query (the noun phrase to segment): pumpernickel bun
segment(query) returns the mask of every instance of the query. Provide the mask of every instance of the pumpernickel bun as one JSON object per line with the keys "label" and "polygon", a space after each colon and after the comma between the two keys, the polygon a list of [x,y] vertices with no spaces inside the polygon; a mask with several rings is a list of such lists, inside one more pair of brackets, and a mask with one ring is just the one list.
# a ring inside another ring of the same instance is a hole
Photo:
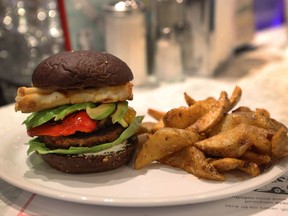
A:
{"label": "pumpernickel bun", "polygon": [[34,137],[29,142],[28,154],[36,152],[52,167],[60,171],[70,173],[82,173],[101,172],[117,168],[129,162],[133,156],[137,142],[135,134],[144,116],[136,116],[135,110],[128,105],[128,101],[133,99],[132,89],[133,85],[130,81],[134,78],[129,66],[120,59],[108,53],[93,51],[76,51],[72,52],[65,52],[54,55],[41,62],[35,69],[32,75],[32,87],[20,87],[17,92],[15,110],[25,113],[31,113],[24,122],[29,136]]}
{"label": "pumpernickel bun", "polygon": [[64,52],[51,56],[39,64],[34,70],[32,77],[32,85],[37,88],[68,89],[95,88],[99,87],[121,85],[125,84],[133,79],[133,75],[131,70],[125,62],[114,56],[108,53],[93,51],[75,51],[71,52]]}
{"label": "pumpernickel bun", "polygon": [[74,174],[95,173],[107,171],[115,169],[120,167],[130,162],[130,161],[133,156],[135,151],[135,147],[137,143],[137,138],[135,137],[134,139],[130,139],[128,144],[123,144],[123,148],[118,150],[108,151],[98,154],[84,155],[71,155],[47,154],[41,155],[42,159],[47,163],[53,168],[63,172]]}

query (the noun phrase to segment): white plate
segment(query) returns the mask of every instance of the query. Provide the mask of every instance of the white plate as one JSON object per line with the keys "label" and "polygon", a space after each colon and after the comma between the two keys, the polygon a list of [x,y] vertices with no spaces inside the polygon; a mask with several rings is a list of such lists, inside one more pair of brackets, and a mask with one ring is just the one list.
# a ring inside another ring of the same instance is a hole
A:
{"label": "white plate", "polygon": [[162,206],[204,202],[220,199],[247,192],[263,186],[285,173],[288,167],[288,159],[283,160],[276,165],[259,176],[254,178],[245,178],[239,175],[235,177],[230,176],[226,182],[220,182],[201,180],[193,176],[182,171],[170,168],[163,165],[153,164],[147,168],[136,171],[130,166],[120,168],[113,171],[95,174],[76,175],[64,174],[50,168],[35,154],[28,157],[26,154],[27,146],[23,144],[29,139],[26,134],[25,127],[20,125],[24,118],[23,114],[15,113],[12,106],[8,106],[0,109],[1,122],[0,131],[1,140],[0,157],[0,177],[9,183],[25,190],[45,196],[57,199],[81,203],[102,205],[119,206]]}

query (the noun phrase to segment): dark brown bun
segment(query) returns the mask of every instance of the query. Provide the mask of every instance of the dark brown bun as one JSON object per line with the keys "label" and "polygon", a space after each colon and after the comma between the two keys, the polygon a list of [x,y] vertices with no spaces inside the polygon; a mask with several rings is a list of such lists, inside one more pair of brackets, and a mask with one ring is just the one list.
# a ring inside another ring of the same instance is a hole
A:
{"label": "dark brown bun", "polygon": [[97,173],[115,169],[120,167],[130,162],[135,152],[137,139],[135,138],[129,140],[129,144],[126,144],[125,148],[116,152],[107,152],[106,154],[98,155],[91,155],[87,156],[81,155],[69,155],[51,154],[47,154],[41,155],[42,159],[47,163],[53,168],[63,172],[74,174]]}
{"label": "dark brown bun", "polygon": [[77,89],[95,87],[113,86],[125,84],[133,79],[133,75],[130,68],[128,67],[126,63],[113,55],[104,52],[92,51],[74,51],[70,52],[66,51],[53,55],[46,59],[37,66],[33,72],[32,77],[32,84],[34,87],[60,89]]}

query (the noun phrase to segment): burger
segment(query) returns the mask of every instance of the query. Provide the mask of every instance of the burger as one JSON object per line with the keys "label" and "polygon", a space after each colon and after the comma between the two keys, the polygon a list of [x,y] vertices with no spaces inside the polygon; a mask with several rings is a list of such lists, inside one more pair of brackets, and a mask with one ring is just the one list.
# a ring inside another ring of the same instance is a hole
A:
{"label": "burger", "polygon": [[133,74],[126,63],[113,55],[104,52],[92,51],[67,51],[50,56],[38,65],[32,73],[32,87],[18,87],[14,110],[29,114],[24,123],[31,140],[27,143],[29,146],[27,154],[35,152],[41,156],[44,161],[57,170],[69,173],[90,173],[101,172],[118,168],[128,163],[132,159],[137,143],[136,132],[144,116],[136,116],[135,110],[128,105],[128,101],[133,99],[132,87]]}

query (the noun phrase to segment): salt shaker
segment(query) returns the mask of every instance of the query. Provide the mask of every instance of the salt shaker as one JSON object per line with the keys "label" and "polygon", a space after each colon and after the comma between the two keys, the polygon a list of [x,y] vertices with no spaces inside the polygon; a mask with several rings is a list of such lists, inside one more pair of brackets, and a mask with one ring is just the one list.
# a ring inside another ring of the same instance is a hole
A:
{"label": "salt shaker", "polygon": [[118,57],[124,61],[132,69],[134,76],[133,84],[137,86],[145,84],[147,77],[147,65],[146,42],[146,23],[144,10],[145,8],[143,3],[138,1],[130,0],[124,1],[114,1],[104,6],[105,16],[105,33],[106,51]]}
{"label": "salt shaker", "polygon": [[152,17],[154,17],[153,21],[154,43],[154,53],[153,72],[157,78],[158,81],[162,82],[169,82],[180,81],[184,79],[183,66],[183,59],[181,41],[183,31],[179,31],[178,28],[179,23],[182,23],[184,18],[183,7],[183,1],[171,0],[156,0],[152,2]]}
{"label": "salt shaker", "polygon": [[181,51],[181,47],[176,37],[175,33],[171,28],[167,27],[166,27],[161,30],[161,31],[160,35],[156,43],[156,48],[155,53],[156,51],[155,60],[155,74],[158,80],[161,81],[170,82],[179,81],[183,79],[183,73]]}

